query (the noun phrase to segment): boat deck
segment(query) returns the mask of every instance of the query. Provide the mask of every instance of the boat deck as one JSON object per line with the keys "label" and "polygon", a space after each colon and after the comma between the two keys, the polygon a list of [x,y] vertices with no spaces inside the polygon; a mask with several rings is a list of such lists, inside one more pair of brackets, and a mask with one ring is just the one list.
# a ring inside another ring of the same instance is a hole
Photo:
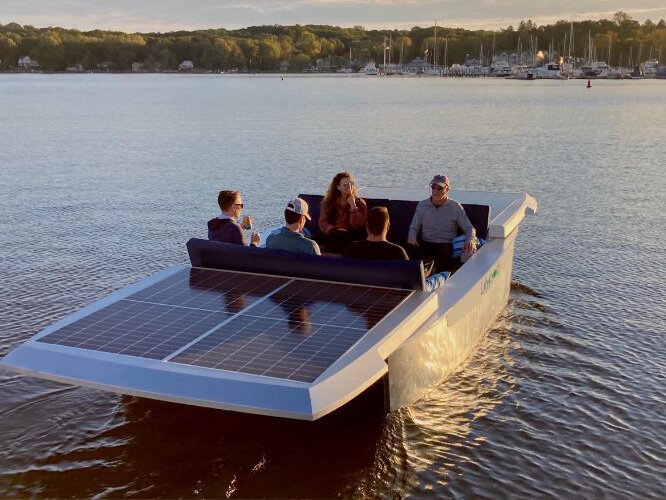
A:
{"label": "boat deck", "polygon": [[[426,302],[429,294],[407,290],[188,267],[176,268],[123,289],[51,326],[8,355],[2,364],[23,373],[125,393],[219,408],[238,409],[243,405],[252,412],[313,419],[314,406],[310,392],[323,380],[332,377],[390,337],[394,330],[396,313],[403,319]],[[348,390],[353,393],[372,384],[382,373],[360,370]],[[276,404],[276,395],[281,393],[284,398]],[[264,397],[273,388],[273,397]]]}

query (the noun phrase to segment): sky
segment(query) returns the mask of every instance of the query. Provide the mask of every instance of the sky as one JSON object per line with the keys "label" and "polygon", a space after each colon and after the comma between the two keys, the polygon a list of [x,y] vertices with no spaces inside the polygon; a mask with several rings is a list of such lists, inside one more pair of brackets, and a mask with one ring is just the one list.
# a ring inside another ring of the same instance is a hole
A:
{"label": "sky", "polygon": [[269,24],[291,25],[296,24],[324,24],[345,27],[359,25],[369,29],[391,28],[408,29],[414,26],[431,26],[436,22],[440,26],[474,29],[499,29],[511,25],[516,27],[520,21],[530,19],[539,24],[549,24],[561,19],[570,20],[611,18],[619,10],[625,11],[638,21],[666,19],[666,0],[367,0],[0,0],[0,24],[14,22],[41,27],[54,26],[84,30],[99,29],[129,32],[159,32],[213,28],[235,29],[250,26]]}

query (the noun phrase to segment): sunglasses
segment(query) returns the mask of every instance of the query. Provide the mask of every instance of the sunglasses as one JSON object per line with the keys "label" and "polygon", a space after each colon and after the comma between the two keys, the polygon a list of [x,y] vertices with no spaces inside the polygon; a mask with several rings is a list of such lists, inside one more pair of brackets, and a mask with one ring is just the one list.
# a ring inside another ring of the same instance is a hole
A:
{"label": "sunglasses", "polygon": [[444,189],[444,187],[437,185],[431,185],[431,189],[434,190],[440,191]]}
{"label": "sunglasses", "polygon": [[241,208],[241,209],[244,208],[244,204],[242,203],[235,203],[233,206]]}

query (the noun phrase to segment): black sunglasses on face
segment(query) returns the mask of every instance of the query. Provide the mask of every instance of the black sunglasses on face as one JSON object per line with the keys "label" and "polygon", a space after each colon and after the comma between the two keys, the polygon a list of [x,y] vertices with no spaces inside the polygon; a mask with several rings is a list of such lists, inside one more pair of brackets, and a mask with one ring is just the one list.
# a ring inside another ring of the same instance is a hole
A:
{"label": "black sunglasses on face", "polygon": [[435,190],[440,191],[444,189],[444,187],[437,185],[431,185],[431,189]]}
{"label": "black sunglasses on face", "polygon": [[235,203],[234,206],[236,206],[242,209],[243,207],[244,209],[244,204],[242,203]]}

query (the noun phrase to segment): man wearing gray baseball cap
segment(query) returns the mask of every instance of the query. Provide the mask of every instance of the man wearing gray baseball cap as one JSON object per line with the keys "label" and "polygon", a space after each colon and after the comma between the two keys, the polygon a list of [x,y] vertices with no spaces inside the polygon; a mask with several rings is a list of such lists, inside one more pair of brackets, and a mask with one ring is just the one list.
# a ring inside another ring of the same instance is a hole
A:
{"label": "man wearing gray baseball cap", "polygon": [[476,250],[476,232],[461,204],[447,197],[450,187],[449,178],[445,175],[439,174],[434,176],[430,183],[431,195],[428,199],[419,202],[410,225],[408,237],[408,244],[418,249],[418,253],[423,257],[434,257],[437,271],[448,271],[454,269],[457,263],[453,259],[453,248],[452,241],[457,236],[459,227],[468,236],[463,246],[463,253],[470,254]]}
{"label": "man wearing gray baseball cap", "polygon": [[267,236],[266,244],[266,248],[283,250],[313,255],[321,255],[320,248],[316,242],[305,237],[301,232],[305,224],[306,219],[311,220],[309,213],[309,208],[307,202],[301,198],[297,198],[288,202],[284,212],[285,220],[285,226]]}

